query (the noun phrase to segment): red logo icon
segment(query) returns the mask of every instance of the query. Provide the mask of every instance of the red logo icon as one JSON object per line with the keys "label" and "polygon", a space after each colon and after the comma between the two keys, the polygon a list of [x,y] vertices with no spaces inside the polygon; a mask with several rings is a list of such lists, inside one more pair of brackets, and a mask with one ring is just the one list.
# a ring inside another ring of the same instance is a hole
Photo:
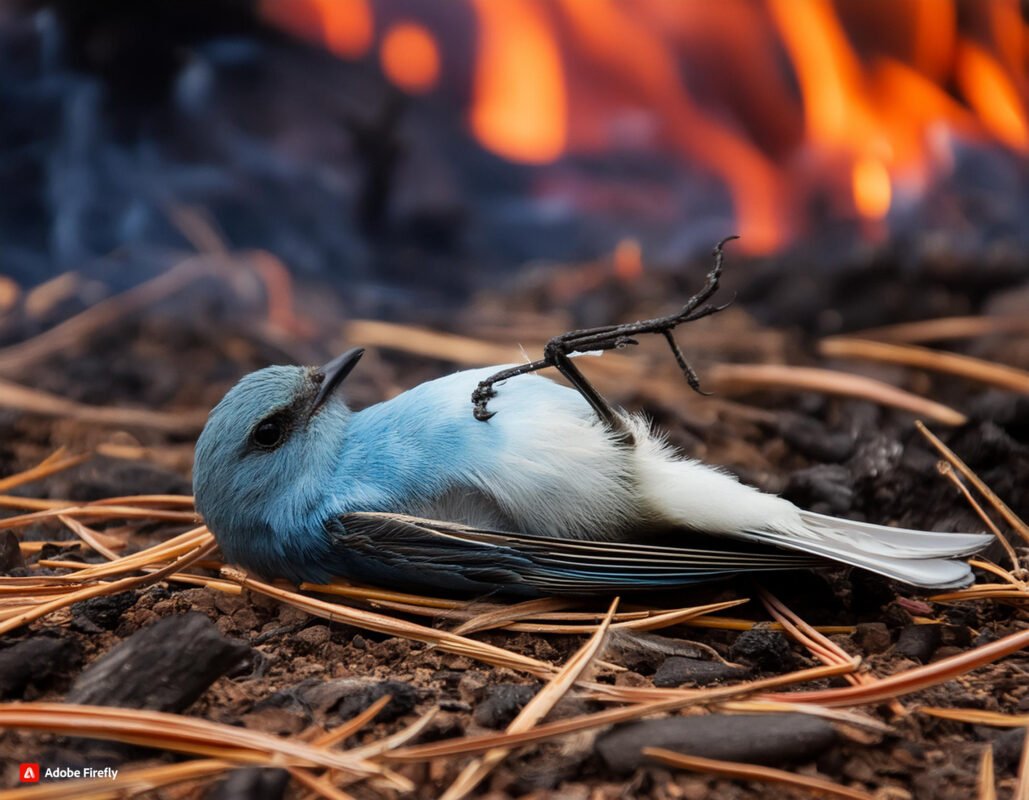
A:
{"label": "red logo icon", "polygon": [[40,781],[40,769],[38,763],[22,763],[19,767],[19,780],[23,783],[35,783]]}

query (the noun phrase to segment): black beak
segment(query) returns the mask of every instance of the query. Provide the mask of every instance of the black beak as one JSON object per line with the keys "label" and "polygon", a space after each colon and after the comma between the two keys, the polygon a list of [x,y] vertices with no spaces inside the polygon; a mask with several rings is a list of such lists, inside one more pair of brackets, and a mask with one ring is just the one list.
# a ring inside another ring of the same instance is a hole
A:
{"label": "black beak", "polygon": [[313,377],[316,382],[320,382],[321,386],[314,400],[310,413],[312,415],[319,409],[354,368],[364,353],[364,348],[357,347],[349,350],[327,363],[316,372]]}

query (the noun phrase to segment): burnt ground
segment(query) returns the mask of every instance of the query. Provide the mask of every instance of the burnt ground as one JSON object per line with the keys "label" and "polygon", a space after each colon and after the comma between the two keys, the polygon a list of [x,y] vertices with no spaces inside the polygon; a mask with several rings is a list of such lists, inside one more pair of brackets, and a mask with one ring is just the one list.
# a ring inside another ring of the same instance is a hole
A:
{"label": "burnt ground", "polygon": [[[397,731],[431,706],[441,710],[419,742],[503,728],[538,686],[525,675],[314,617],[248,592],[240,596],[164,583],[115,597],[87,601],[8,634],[0,642],[0,688],[5,700],[69,699],[157,707],[292,737],[314,724],[333,728],[388,692],[394,699],[354,743]],[[694,396],[656,345],[645,344],[636,355],[667,391],[624,383],[607,388],[620,403],[647,411],[681,449],[816,511],[910,527],[956,530],[982,527],[963,499],[935,470],[937,457],[904,414],[860,401],[769,391],[731,398]],[[323,356],[344,342],[337,326],[321,325],[324,339],[269,336],[247,314],[223,315],[172,305],[113,320],[100,330],[5,377],[87,404],[172,409],[209,408],[240,375],[271,362]],[[865,710],[892,727],[890,732],[838,731],[790,718],[667,734],[660,742],[725,759],[767,763],[897,798],[966,798],[976,794],[979,758],[991,741],[1001,798],[1012,794],[1025,731],[982,727],[894,711],[885,704]],[[834,278],[820,299],[805,282],[775,280],[753,264],[738,307],[679,333],[699,372],[724,360],[817,364],[816,335],[912,318],[1025,308],[1011,270],[1004,264],[963,281],[922,271],[873,270],[865,283]],[[831,638],[882,676],[935,661],[1027,627],[1025,606],[988,601],[929,604],[907,589],[855,571],[829,570],[761,578],[758,582],[811,624],[856,627]],[[18,494],[83,501],[139,493],[188,493],[193,431],[165,432],[0,409],[0,476],[28,468],[60,446],[96,455],[80,466],[17,490]],[[743,798],[795,796],[786,789],[631,763],[617,729],[596,731],[515,752],[481,787],[478,796],[550,798]],[[668,309],[692,282],[668,273],[629,283],[584,279],[594,264],[524,278],[511,288],[482,295],[436,327],[506,345],[539,340],[568,326],[640,317]],[[967,425],[933,429],[1019,514],[1029,512],[1029,402],[1024,396],[914,369],[852,364],[848,368],[890,380],[969,414]],[[637,642],[614,641],[603,657],[629,669],[610,679],[626,685],[693,686],[779,674],[818,662],[778,631],[742,632],[678,626]],[[1029,659],[1020,653],[902,701],[910,713],[921,704],[1029,713]],[[5,786],[17,783],[16,763],[142,765],[174,756],[119,745],[9,731],[0,737]],[[380,348],[350,379],[350,398],[360,406],[455,368],[452,357],[426,358],[412,329],[395,349]],[[226,798],[304,796],[277,771],[243,770],[210,787],[167,789],[152,796]],[[104,655],[158,623],[170,625],[132,665],[136,681],[118,680],[118,692],[90,672]],[[494,632],[479,637],[551,662],[562,663],[581,645],[581,637]],[[952,344],[952,348],[1016,367],[1029,368],[1029,339],[1006,333]],[[755,581],[741,578],[646,602],[674,607],[756,595]],[[401,769],[420,785],[418,797],[435,798],[456,776],[463,762],[453,759]],[[133,528],[130,549],[142,548],[185,528],[148,525]],[[40,554],[27,555],[24,567],[8,540],[2,566],[8,576],[30,574]],[[59,525],[39,523],[18,533],[23,540],[71,538]],[[594,705],[571,695],[549,717],[578,715]],[[762,622],[769,619],[756,599],[732,613]],[[210,643],[184,663],[182,635]],[[96,555],[70,541],[61,558],[96,560]],[[704,644],[735,664],[730,669],[688,643]],[[628,734],[636,745],[660,733],[649,727]],[[14,341],[18,322],[9,319],[4,339]],[[355,787],[355,797],[377,796],[368,787]],[[777,751],[772,742],[798,741]]]}

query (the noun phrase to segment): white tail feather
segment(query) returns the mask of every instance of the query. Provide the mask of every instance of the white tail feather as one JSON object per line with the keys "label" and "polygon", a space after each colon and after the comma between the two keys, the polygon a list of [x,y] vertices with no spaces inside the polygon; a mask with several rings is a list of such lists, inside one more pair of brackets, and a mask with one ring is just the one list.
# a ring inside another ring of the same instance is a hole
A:
{"label": "white tail feather", "polygon": [[748,531],[743,534],[743,538],[781,546],[790,549],[822,556],[910,584],[926,588],[956,588],[972,582],[971,568],[964,562],[951,559],[972,554],[988,545],[993,537],[983,534],[947,533],[895,528],[835,518],[800,510],[801,528]]}
{"label": "white tail feather", "polygon": [[844,543],[863,551],[872,548],[876,554],[908,559],[947,558],[966,556],[979,551],[989,544],[993,537],[987,534],[949,533],[891,527],[836,518],[807,511],[800,511],[800,517],[806,528],[820,536]]}
{"label": "white tail feather", "polygon": [[659,516],[687,528],[768,544],[815,555],[868,570],[910,584],[927,588],[952,588],[972,582],[971,568],[963,562],[952,560],[981,550],[993,540],[986,534],[948,533],[903,529],[839,519],[802,510],[785,500],[739,483],[733,476],[695,461],[677,458],[660,438],[649,436],[641,420],[636,419],[636,464],[640,490],[650,508],[655,509]]}

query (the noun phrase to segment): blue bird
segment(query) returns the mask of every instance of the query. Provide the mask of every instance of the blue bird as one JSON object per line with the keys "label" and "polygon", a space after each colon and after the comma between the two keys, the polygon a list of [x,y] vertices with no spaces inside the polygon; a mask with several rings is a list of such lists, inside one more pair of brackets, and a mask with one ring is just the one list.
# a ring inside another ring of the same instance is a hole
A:
{"label": "blue bird", "polygon": [[807,568],[829,560],[858,567],[919,587],[945,588],[965,585],[972,579],[968,564],[950,559],[974,553],[992,540],[987,535],[925,532],[855,522],[804,511],[784,499],[748,487],[729,474],[678,454],[639,417],[616,411],[625,430],[612,430],[578,392],[536,375],[507,379],[491,399],[489,421],[481,423],[469,411],[469,398],[498,368],[464,371],[421,384],[387,401],[353,412],[337,391],[364,351],[353,349],[321,368],[275,365],[245,376],[213,410],[195,448],[194,489],[197,506],[228,559],[264,576],[322,583],[336,576],[399,587],[486,593],[498,591],[522,595],[649,589],[679,586],[741,572]]}
{"label": "blue bird", "polygon": [[[715,249],[716,260],[703,289],[672,316],[569,332],[548,343],[543,359],[525,364],[465,371],[419,385],[390,400],[354,413],[337,391],[364,352],[356,347],[322,367],[272,366],[247,375],[215,406],[197,443],[194,466],[195,502],[228,559],[264,576],[318,583],[337,577],[396,586],[482,594],[498,592],[528,596],[550,593],[624,592],[681,586],[744,572],[808,568],[830,561],[857,567],[922,588],[952,588],[972,582],[971,567],[955,558],[975,553],[993,541],[989,535],[908,530],[844,520],[801,510],[790,502],[739,483],[734,476],[678,454],[640,417],[609,406],[571,361],[573,354],[631,346],[638,334],[662,334],[691,386],[699,392],[699,382],[672,336],[676,326],[723,310],[706,302],[718,288],[724,241]],[[531,374],[545,367],[556,367],[576,388],[571,389]]]}

